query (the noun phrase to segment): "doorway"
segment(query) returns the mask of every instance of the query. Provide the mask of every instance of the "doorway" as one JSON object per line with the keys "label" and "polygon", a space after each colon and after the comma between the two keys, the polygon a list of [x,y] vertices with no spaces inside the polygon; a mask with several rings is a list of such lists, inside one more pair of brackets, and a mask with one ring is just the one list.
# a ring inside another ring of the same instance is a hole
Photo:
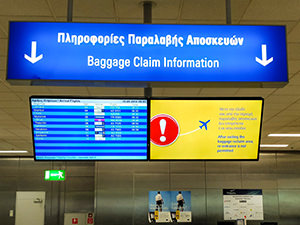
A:
{"label": "doorway", "polygon": [[20,191],[21,192],[16,192],[16,210],[15,221],[15,225],[44,225],[45,209],[45,192]]}

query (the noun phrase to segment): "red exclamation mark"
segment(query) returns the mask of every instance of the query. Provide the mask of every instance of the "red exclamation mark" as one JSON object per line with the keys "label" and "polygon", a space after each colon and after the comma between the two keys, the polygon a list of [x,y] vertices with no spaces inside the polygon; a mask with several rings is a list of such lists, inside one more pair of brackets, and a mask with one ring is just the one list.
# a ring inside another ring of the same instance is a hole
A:
{"label": "red exclamation mark", "polygon": [[162,136],[160,137],[160,141],[163,142],[167,141],[166,140],[166,137],[164,136],[166,127],[166,120],[165,119],[161,119],[159,123],[160,124],[160,128]]}
{"label": "red exclamation mark", "polygon": [[[166,114],[159,114],[151,118],[150,127],[150,138],[152,143],[159,146],[167,146],[175,142],[179,135],[180,130],[178,122],[171,116]],[[166,131],[166,125],[168,125],[168,129]]]}

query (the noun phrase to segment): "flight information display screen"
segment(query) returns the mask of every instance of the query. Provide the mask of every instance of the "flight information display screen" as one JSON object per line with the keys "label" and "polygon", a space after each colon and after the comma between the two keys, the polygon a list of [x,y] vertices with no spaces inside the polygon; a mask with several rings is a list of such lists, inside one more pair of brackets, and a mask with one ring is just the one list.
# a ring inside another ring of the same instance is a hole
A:
{"label": "flight information display screen", "polygon": [[146,99],[104,99],[70,98],[30,97],[33,137],[35,156],[35,160],[147,160],[147,145],[148,135],[147,128],[148,104]]}

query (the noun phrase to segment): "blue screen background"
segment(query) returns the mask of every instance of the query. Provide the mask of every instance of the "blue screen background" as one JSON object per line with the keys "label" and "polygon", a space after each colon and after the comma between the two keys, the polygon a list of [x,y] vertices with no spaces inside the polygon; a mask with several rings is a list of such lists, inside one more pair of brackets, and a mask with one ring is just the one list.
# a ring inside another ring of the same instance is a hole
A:
{"label": "blue screen background", "polygon": [[38,99],[32,98],[31,100],[35,155],[36,160],[147,160],[147,100],[101,100],[73,99]]}

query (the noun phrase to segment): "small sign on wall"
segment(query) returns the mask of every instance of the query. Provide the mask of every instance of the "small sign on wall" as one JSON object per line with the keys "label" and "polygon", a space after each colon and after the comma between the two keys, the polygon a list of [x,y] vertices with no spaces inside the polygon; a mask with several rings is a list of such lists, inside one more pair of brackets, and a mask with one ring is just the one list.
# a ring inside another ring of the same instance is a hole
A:
{"label": "small sign on wall", "polygon": [[78,218],[72,218],[72,224],[78,224]]}
{"label": "small sign on wall", "polygon": [[236,220],[240,219],[253,220],[264,220],[263,209],[263,197],[261,189],[223,189],[223,196],[224,216],[224,220]]}
{"label": "small sign on wall", "polygon": [[44,179],[47,181],[65,181],[65,171],[63,170],[45,170],[45,174]]}
{"label": "small sign on wall", "polygon": [[170,208],[172,220],[175,222],[192,222],[191,202],[191,192],[189,191],[171,191],[171,208]]}

